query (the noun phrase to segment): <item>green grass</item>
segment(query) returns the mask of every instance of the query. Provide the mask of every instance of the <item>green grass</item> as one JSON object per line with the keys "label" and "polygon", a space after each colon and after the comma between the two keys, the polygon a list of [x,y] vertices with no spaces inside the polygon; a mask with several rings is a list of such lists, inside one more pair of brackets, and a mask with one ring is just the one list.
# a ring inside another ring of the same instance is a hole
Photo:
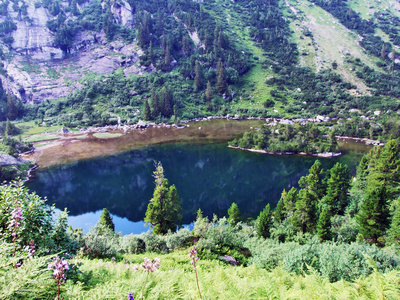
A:
{"label": "green grass", "polygon": [[381,12],[387,10],[392,14],[400,18],[399,8],[400,10],[400,4],[395,0],[382,0],[378,1],[374,0],[353,0],[348,2],[350,7],[354,10],[359,13],[362,18],[366,19],[370,19],[374,18],[374,12]]}
{"label": "green grass", "polygon": [[[308,67],[318,72],[324,69],[332,69],[332,64],[335,60],[339,67],[334,71],[339,74],[347,81],[356,85],[359,91],[364,93],[368,92],[367,86],[356,76],[351,64],[347,63],[346,57],[358,58],[366,65],[376,70],[380,70],[376,65],[378,59],[367,54],[357,42],[358,38],[355,33],[347,29],[335,18],[317,5],[313,5],[308,1],[302,1],[288,0],[290,5],[297,10],[296,14],[291,11],[293,18],[290,26],[294,33],[293,36],[295,42],[299,45],[300,59],[300,65]],[[311,36],[304,36],[305,31],[310,31]],[[302,52],[308,53],[308,55],[301,55]]]}
{"label": "green grass", "polygon": [[106,139],[109,138],[113,138],[117,137],[122,136],[122,133],[112,133],[106,132],[102,133],[98,132],[100,133],[94,133],[93,136],[95,136],[97,138],[102,138]]}
{"label": "green grass", "polygon": [[18,128],[22,130],[22,133],[18,136],[21,136],[21,138],[26,138],[31,135],[43,133],[48,132],[46,133],[52,132],[56,132],[62,128],[63,127],[62,125],[50,126],[49,127],[45,126],[40,126],[36,124],[35,125],[35,121],[31,121],[27,122],[22,122],[15,124]]}
{"label": "green grass", "polygon": [[41,143],[35,144],[35,148],[37,148],[45,146],[51,143],[49,142],[45,142]]}
{"label": "green grass", "polygon": [[[230,24],[236,34],[239,38],[246,51],[251,53],[253,57],[258,57],[260,60],[253,60],[254,66],[243,76],[243,83],[241,87],[242,90],[247,90],[251,95],[251,101],[250,105],[254,108],[262,108],[264,100],[271,98],[270,92],[274,87],[266,85],[266,79],[270,76],[274,74],[271,70],[262,68],[262,64],[264,57],[262,49],[256,45],[250,36],[247,26],[243,29],[243,22],[238,14],[232,9],[230,10],[226,9],[225,13],[230,20]],[[248,101],[240,101],[233,106],[242,108],[249,107]]]}
{"label": "green grass", "polygon": [[59,138],[58,134],[36,134],[24,139],[25,142],[29,142],[30,143],[43,141],[54,140],[59,139]]}

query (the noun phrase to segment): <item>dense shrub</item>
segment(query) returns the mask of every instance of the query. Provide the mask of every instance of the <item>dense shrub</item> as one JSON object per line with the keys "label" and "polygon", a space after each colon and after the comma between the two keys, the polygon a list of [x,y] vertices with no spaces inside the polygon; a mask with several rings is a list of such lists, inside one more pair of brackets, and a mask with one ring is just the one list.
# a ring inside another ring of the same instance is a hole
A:
{"label": "dense shrub", "polygon": [[[30,193],[26,187],[21,183],[14,182],[9,185],[0,186],[0,240],[4,242],[13,243],[19,251],[29,245],[34,244],[38,253],[59,251],[59,247],[72,250],[76,247],[75,243],[70,235],[65,232],[59,233],[66,230],[65,216],[61,215],[58,221],[55,223],[54,208],[45,204],[45,200],[34,193]],[[15,214],[17,211],[21,213],[21,217],[16,224],[15,220]]]}
{"label": "dense shrub", "polygon": [[253,264],[266,269],[271,270],[282,264],[285,270],[299,274],[309,273],[310,269],[314,269],[322,276],[333,282],[341,280],[353,281],[362,276],[369,276],[373,271],[373,267],[368,263],[368,258],[372,258],[378,270],[385,273],[394,270],[398,270],[400,266],[400,256],[389,250],[382,249],[364,244],[356,243],[349,244],[333,243],[320,243],[317,238],[310,239],[304,246],[294,242],[281,243],[271,240],[266,240],[253,238],[246,241],[245,246],[250,249],[252,256],[249,260],[249,264]]}
{"label": "dense shrub", "polygon": [[106,258],[106,257],[110,258],[116,256],[116,254],[120,252],[120,236],[108,227],[104,227],[96,225],[85,235],[84,240],[84,244],[81,249],[81,255],[90,257],[91,258]]}

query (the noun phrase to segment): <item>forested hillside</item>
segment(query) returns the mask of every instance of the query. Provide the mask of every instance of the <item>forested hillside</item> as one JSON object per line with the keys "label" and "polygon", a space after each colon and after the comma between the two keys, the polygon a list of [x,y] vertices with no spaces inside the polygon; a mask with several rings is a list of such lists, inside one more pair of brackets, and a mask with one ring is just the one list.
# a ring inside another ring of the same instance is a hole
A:
{"label": "forested hillside", "polygon": [[377,4],[366,1],[293,1],[262,0],[248,1],[207,0],[153,1],[48,0],[38,1],[6,0],[0,5],[0,55],[2,60],[0,76],[4,90],[11,96],[0,98],[1,120],[34,119],[39,123],[84,126],[123,123],[131,124],[141,120],[170,121],[213,115],[230,115],[272,117],[313,117],[317,115],[345,118],[354,115],[373,117],[385,111],[385,120],[396,119],[399,103],[400,60],[396,50],[400,45],[398,31],[400,20],[396,2],[390,0]]}

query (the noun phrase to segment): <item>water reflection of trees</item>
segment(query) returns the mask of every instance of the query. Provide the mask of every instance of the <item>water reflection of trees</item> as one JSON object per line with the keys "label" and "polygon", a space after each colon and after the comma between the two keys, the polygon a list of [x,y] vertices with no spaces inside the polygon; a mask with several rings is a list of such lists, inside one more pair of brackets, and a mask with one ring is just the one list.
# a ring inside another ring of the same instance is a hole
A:
{"label": "water reflection of trees", "polygon": [[[163,145],[75,163],[38,171],[33,181],[28,184],[30,188],[37,191],[41,196],[45,196],[60,209],[67,207],[71,215],[78,215],[88,212],[94,212],[106,207],[111,213],[135,222],[143,220],[146,208],[154,188],[152,173],[154,168],[153,161],[161,161],[166,171],[166,175],[171,183],[175,184],[182,199],[183,214],[183,224],[192,222],[199,207],[210,217],[215,213],[219,216],[225,215],[232,202],[236,202],[241,210],[244,218],[255,217],[268,202],[274,207],[280,196],[281,191],[296,185],[299,178],[305,174],[315,159],[308,157],[271,156],[228,149],[223,145]],[[323,166],[331,165],[337,160],[323,160]]]}

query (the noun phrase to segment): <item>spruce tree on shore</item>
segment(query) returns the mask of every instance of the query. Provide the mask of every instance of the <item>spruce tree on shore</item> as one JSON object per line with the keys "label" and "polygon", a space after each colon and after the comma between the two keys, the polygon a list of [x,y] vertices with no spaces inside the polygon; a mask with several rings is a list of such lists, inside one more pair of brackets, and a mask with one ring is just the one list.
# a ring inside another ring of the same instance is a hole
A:
{"label": "spruce tree on shore", "polygon": [[115,226],[113,222],[109,212],[107,209],[108,208],[104,208],[100,217],[99,224],[104,227],[111,229],[113,231],[115,231]]}
{"label": "spruce tree on shore", "polygon": [[241,221],[241,214],[239,209],[236,203],[234,201],[231,206],[228,210],[228,216],[229,214],[228,222],[230,225],[230,226],[234,227],[235,225]]}

